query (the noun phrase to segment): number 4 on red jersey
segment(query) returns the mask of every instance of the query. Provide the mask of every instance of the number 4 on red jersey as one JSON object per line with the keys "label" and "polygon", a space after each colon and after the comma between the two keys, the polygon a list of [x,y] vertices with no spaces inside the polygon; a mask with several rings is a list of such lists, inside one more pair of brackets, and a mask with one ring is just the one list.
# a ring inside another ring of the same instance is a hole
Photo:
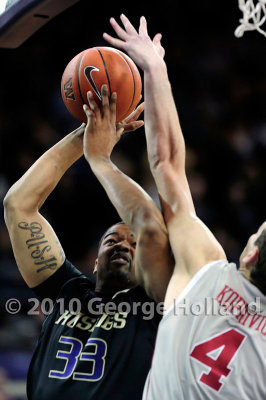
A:
{"label": "number 4 on red jersey", "polygon": [[[230,329],[214,337],[208,339],[203,342],[196,345],[190,355],[192,357],[201,363],[209,367],[210,369],[209,373],[203,372],[199,380],[213,389],[219,391],[223,384],[219,379],[223,376],[227,377],[230,374],[231,370],[228,366],[237,353],[247,336],[235,329]],[[207,354],[218,349],[221,349],[217,359],[212,358]]]}

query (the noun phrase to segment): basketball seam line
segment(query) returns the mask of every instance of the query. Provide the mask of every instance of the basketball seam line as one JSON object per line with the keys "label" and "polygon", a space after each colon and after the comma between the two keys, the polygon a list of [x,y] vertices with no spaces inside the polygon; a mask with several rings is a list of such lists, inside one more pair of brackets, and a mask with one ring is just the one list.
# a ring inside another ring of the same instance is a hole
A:
{"label": "basketball seam line", "polygon": [[101,52],[98,48],[96,48],[100,55],[103,62],[107,78],[108,82],[109,90],[109,100],[111,96],[112,91],[111,93],[111,86],[109,77],[107,69],[104,58]]}
{"label": "basketball seam line", "polygon": [[123,120],[124,116],[126,116],[132,105],[135,97],[135,79],[134,74],[130,65],[126,59],[119,50],[119,53],[121,56],[126,62],[131,72],[133,80],[133,84],[134,88],[133,91],[133,95],[131,103],[126,113],[122,116],[121,120]]}
{"label": "basketball seam line", "polygon": [[83,58],[85,54],[84,53],[82,57],[80,57],[80,59],[77,70],[77,77],[78,85],[80,96],[83,102],[83,104],[87,104],[87,102],[83,100],[85,99],[83,98],[80,86],[79,76],[80,68],[81,63]]}

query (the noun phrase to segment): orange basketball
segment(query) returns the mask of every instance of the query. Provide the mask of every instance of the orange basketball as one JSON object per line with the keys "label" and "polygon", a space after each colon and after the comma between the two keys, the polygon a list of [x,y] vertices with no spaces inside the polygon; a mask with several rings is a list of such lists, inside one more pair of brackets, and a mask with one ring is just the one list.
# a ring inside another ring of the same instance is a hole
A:
{"label": "orange basketball", "polygon": [[140,100],[142,85],[140,74],[135,64],[127,55],[120,51],[110,47],[94,47],[81,52],[72,59],[66,67],[61,80],[61,91],[64,103],[69,111],[74,117],[83,122],[88,121],[83,110],[83,104],[88,104],[87,97],[87,91],[92,91],[95,100],[100,107],[101,105],[101,85],[107,84],[109,95],[113,92],[117,92],[117,121],[120,121],[127,117],[135,108]]}

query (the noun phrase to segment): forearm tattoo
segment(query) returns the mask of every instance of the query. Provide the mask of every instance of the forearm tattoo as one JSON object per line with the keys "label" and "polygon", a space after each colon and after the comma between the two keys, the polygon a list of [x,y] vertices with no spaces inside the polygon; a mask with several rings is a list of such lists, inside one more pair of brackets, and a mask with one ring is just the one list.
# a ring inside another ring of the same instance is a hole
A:
{"label": "forearm tattoo", "polygon": [[57,266],[57,259],[51,253],[50,255],[51,247],[45,237],[45,235],[42,231],[42,225],[37,222],[33,222],[29,224],[23,221],[18,224],[19,229],[28,230],[30,234],[30,239],[26,240],[26,244],[31,253],[30,254],[33,260],[34,260],[34,264],[38,267],[36,271],[38,273],[44,270],[48,269],[55,270]]}

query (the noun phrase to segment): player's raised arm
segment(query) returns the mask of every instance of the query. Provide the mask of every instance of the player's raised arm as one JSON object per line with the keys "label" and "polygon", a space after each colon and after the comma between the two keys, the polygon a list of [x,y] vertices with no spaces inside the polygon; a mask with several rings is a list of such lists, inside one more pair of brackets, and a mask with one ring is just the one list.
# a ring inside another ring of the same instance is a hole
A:
{"label": "player's raised arm", "polygon": [[37,286],[44,281],[56,271],[63,263],[65,259],[64,252],[53,229],[47,221],[38,211],[46,199],[53,190],[65,172],[83,153],[83,136],[85,123],[82,126],[69,134],[40,157],[31,167],[9,190],[4,200],[5,220],[10,236],[15,258],[20,271],[27,284],[31,287]]}
{"label": "player's raised arm", "polygon": [[[126,51],[144,72],[145,116],[145,130],[147,139],[148,155],[152,172],[155,178],[158,189],[163,201],[164,211],[167,216],[172,214],[170,209],[175,205],[177,200],[175,186],[178,185],[178,193],[182,191],[182,195],[186,196],[186,201],[182,204],[189,211],[194,212],[194,208],[186,178],[185,171],[185,145],[168,77],[166,65],[164,61],[164,50],[161,44],[161,35],[157,34],[152,41],[148,35],[145,17],[141,17],[140,22],[139,32],[137,32],[128,19],[122,13],[121,18],[124,28],[123,30],[113,17],[110,21],[112,26],[120,39],[116,39],[105,33],[104,37],[109,43]],[[175,183],[174,188],[166,179]]]}
{"label": "player's raised arm", "polygon": [[170,254],[168,235],[161,213],[154,202],[140,186],[120,171],[112,162],[110,158],[113,149],[124,130],[133,130],[143,125],[143,121],[136,121],[137,116],[143,109],[143,105],[140,105],[135,114],[121,124],[116,125],[116,95],[113,93],[109,104],[107,88],[105,84],[101,91],[103,102],[102,112],[93,99],[92,95],[89,91],[88,100],[93,112],[85,105],[85,111],[88,118],[88,122],[84,136],[84,154],[97,178],[102,185],[121,218],[131,229],[137,238],[136,257],[136,275],[138,280],[144,287],[149,295],[159,302],[164,299],[167,286],[173,270],[173,261]]}
{"label": "player's raised arm", "polygon": [[150,167],[160,195],[166,224],[169,232],[170,241],[177,265],[175,273],[179,274],[179,282],[184,281],[184,286],[197,271],[203,265],[212,260],[225,257],[223,250],[210,231],[196,216],[185,172],[185,144],[168,76],[167,69],[164,59],[164,51],[161,45],[161,35],[157,34],[152,41],[148,34],[146,19],[141,17],[138,33],[128,19],[122,14],[121,19],[123,28],[112,18],[110,22],[119,38],[115,38],[105,33],[104,38],[112,45],[126,51],[135,62],[144,72],[145,121],[145,127]]}

